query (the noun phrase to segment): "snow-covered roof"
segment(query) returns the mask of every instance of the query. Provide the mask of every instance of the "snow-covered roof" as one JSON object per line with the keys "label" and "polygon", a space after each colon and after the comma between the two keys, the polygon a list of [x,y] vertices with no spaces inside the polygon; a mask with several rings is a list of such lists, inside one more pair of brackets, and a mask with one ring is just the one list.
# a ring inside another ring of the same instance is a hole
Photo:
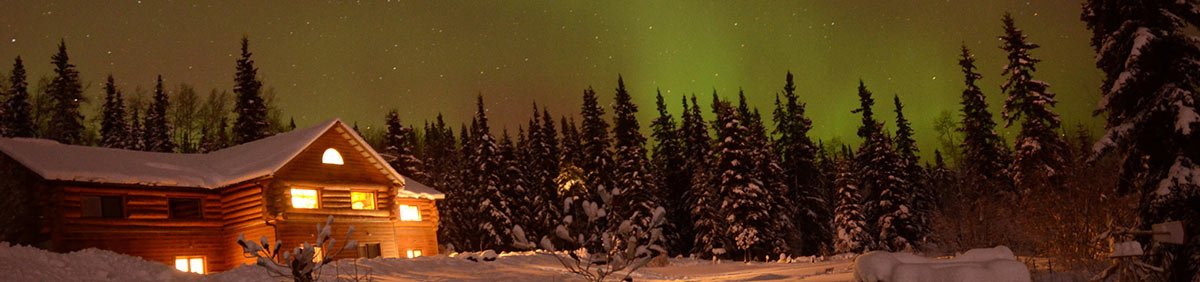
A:
{"label": "snow-covered roof", "polygon": [[444,194],[431,187],[427,186],[412,179],[406,176],[404,176],[405,185],[403,190],[397,192],[399,197],[412,198],[440,199],[444,199]]}
{"label": "snow-covered roof", "polygon": [[[204,154],[160,153],[62,144],[51,140],[27,138],[0,138],[0,150],[47,180],[72,181],[113,184],[129,184],[151,186],[193,187],[214,189],[274,174],[281,168],[333,126],[341,126],[359,142],[365,144],[361,137],[338,119],[333,119],[308,128],[294,130],[243,144]],[[443,194],[434,189],[422,185],[418,193],[440,198]],[[384,165],[387,173],[398,179],[402,177],[389,166]],[[378,153],[366,146],[373,157],[379,158]]]}

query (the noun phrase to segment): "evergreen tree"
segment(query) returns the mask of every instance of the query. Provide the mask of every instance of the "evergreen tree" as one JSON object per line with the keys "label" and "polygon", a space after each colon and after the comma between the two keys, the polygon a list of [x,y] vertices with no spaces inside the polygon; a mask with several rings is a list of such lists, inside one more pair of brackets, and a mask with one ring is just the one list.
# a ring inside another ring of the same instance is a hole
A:
{"label": "evergreen tree", "polygon": [[26,74],[21,58],[19,56],[15,59],[9,80],[9,88],[6,92],[7,97],[0,106],[0,131],[6,137],[34,137],[35,133],[34,124],[31,112],[32,106],[29,100],[30,98],[27,87]]}
{"label": "evergreen tree", "polygon": [[[1131,3],[1125,1],[1089,0],[1084,4],[1083,19],[1093,34],[1091,44],[1097,53],[1096,66],[1105,73],[1098,110],[1106,114],[1106,133],[1094,147],[1099,152],[1119,151],[1124,157],[1117,189],[1125,193],[1140,193],[1139,222],[1141,229],[1147,229],[1150,225],[1172,220],[1187,221],[1186,234],[1200,234],[1200,180],[1200,127],[1200,116],[1196,109],[1200,100],[1200,68],[1195,65],[1200,59],[1200,47],[1195,36],[1195,28],[1200,25],[1200,4],[1195,1],[1143,1]],[[1149,264],[1163,267],[1167,281],[1200,281],[1200,236],[1188,235],[1192,238],[1182,246],[1151,244],[1148,253]]]}
{"label": "evergreen tree", "polygon": [[805,104],[798,101],[792,74],[788,71],[783,92],[785,100],[781,102],[777,94],[774,115],[775,128],[774,133],[778,136],[773,145],[780,158],[780,164],[783,169],[783,180],[786,187],[785,193],[795,205],[790,211],[785,211],[794,221],[794,226],[805,229],[799,231],[803,236],[795,246],[800,254],[809,255],[818,254],[823,247],[831,241],[831,234],[828,224],[822,224],[829,218],[829,202],[819,191],[819,172],[814,162],[816,148],[807,134],[811,127],[811,120],[805,116]]}
{"label": "evergreen tree", "polygon": [[863,124],[859,129],[860,134],[869,134],[862,144],[856,157],[861,188],[866,191],[866,202],[871,203],[866,212],[867,221],[873,223],[876,246],[880,249],[891,251],[899,251],[911,248],[913,234],[911,221],[909,185],[903,175],[902,166],[903,162],[894,148],[892,139],[882,130],[883,124],[875,121],[871,114],[874,101],[870,93],[860,81],[859,91],[860,107],[851,112],[863,114]]}
{"label": "evergreen tree", "polygon": [[146,150],[146,144],[144,136],[144,128],[142,124],[142,120],[139,115],[139,108],[135,106],[132,110],[133,110],[132,114],[130,118],[131,124],[128,135],[130,139],[129,147],[126,149],[137,150]]}
{"label": "evergreen tree", "polygon": [[532,214],[538,215],[535,219],[521,225],[532,238],[539,238],[545,235],[552,235],[553,229],[556,225],[556,220],[561,218],[561,200],[555,180],[559,171],[559,149],[556,130],[552,116],[546,111],[539,112],[535,103],[533,110],[533,115],[529,122],[528,139],[522,147],[523,156],[527,156],[524,162],[526,169],[523,174],[529,186],[531,207]]}
{"label": "evergreen tree", "polygon": [[834,184],[837,190],[837,202],[834,214],[834,223],[837,234],[835,238],[833,248],[835,253],[861,253],[870,249],[872,237],[868,234],[866,221],[863,214],[862,199],[858,187],[858,182],[851,161],[847,159],[842,159],[835,162],[836,174]]}
{"label": "evergreen tree", "polygon": [[111,148],[118,148],[125,149],[129,147],[129,129],[126,121],[124,103],[121,92],[117,90],[112,75],[108,75],[105,87],[105,103],[103,106],[103,116],[100,133],[102,137],[101,146]]}
{"label": "evergreen tree", "polygon": [[690,187],[684,198],[692,223],[692,253],[704,255],[712,254],[713,248],[723,248],[715,240],[723,222],[716,208],[717,191],[712,184],[712,173],[709,164],[714,159],[711,147],[712,140],[709,135],[706,123],[700,113],[700,106],[697,102],[696,96],[692,95],[690,109],[685,99],[680,131],[684,161],[683,165],[679,170],[692,173],[690,181]]}
{"label": "evergreen tree", "polygon": [[764,197],[759,200],[766,203],[766,208],[764,212],[770,215],[769,219],[758,226],[763,235],[762,250],[754,255],[755,258],[766,256],[783,256],[793,252],[789,242],[801,241],[796,230],[792,217],[795,210],[794,203],[789,196],[789,187],[785,184],[784,171],[780,164],[779,157],[772,148],[758,109],[751,110],[746,102],[745,95],[739,90],[739,102],[738,113],[745,121],[747,132],[744,138],[749,150],[752,160],[750,173],[752,177],[762,183],[762,189],[765,193]]}
{"label": "evergreen tree", "polygon": [[595,91],[589,87],[584,92],[584,100],[581,112],[582,119],[581,124],[581,130],[578,136],[581,142],[579,168],[583,170],[589,191],[580,191],[593,202],[601,202],[594,191],[599,189],[610,190],[614,187],[613,179],[614,175],[612,154],[609,148],[608,125],[602,118],[604,111],[598,104]]}
{"label": "evergreen tree", "polygon": [[51,57],[52,62],[55,66],[55,76],[47,88],[47,92],[53,104],[51,111],[46,137],[64,144],[82,144],[84,130],[83,117],[79,110],[80,104],[83,100],[81,83],[75,65],[69,63],[69,58],[66,51],[65,41],[60,41],[57,53]]}
{"label": "evergreen tree", "polygon": [[974,83],[983,76],[975,72],[974,57],[965,45],[961,49],[959,63],[965,76],[965,88],[962,93],[962,112],[963,116],[961,127],[957,130],[964,133],[962,144],[963,152],[962,170],[964,175],[976,177],[990,185],[973,185],[979,187],[1008,186],[1008,166],[1011,162],[1003,142],[994,129],[996,125],[988,108],[985,95]]}
{"label": "evergreen tree", "polygon": [[576,166],[583,163],[582,152],[583,152],[582,141],[577,127],[576,126],[573,118],[569,119],[565,117],[561,117],[562,143],[560,163],[569,164]]}
{"label": "evergreen tree", "polygon": [[765,242],[771,234],[766,234],[763,224],[770,223],[769,202],[761,200],[768,197],[761,180],[752,175],[753,156],[752,149],[745,139],[750,135],[741,115],[733,106],[725,102],[716,102],[717,115],[714,125],[717,135],[715,146],[716,156],[714,164],[714,185],[716,189],[718,214],[726,221],[724,228],[719,229],[717,243],[724,248],[731,257],[740,257],[747,260],[761,253],[766,253],[770,249],[764,249]]}
{"label": "evergreen tree", "polygon": [[614,183],[613,190],[615,190],[612,208],[613,214],[608,217],[615,224],[619,224],[623,221],[627,220],[631,221],[635,230],[646,230],[650,228],[653,211],[660,206],[658,196],[659,192],[649,172],[649,166],[646,155],[645,143],[646,139],[640,132],[640,126],[636,117],[637,105],[633,104],[631,95],[626,90],[622,78],[619,76],[613,108],[613,137]]}
{"label": "evergreen tree", "polygon": [[491,134],[481,94],[477,99],[477,112],[472,124],[469,158],[465,160],[469,168],[464,187],[468,190],[466,200],[472,201],[477,208],[473,209],[473,213],[469,213],[470,218],[468,227],[472,229],[467,233],[470,238],[476,240],[470,247],[476,247],[480,250],[490,249],[497,250],[503,250],[511,247],[511,230],[512,226],[510,204],[501,189],[501,174],[504,169],[499,161],[496,143]]}
{"label": "evergreen tree", "polygon": [[399,173],[405,176],[416,179],[425,179],[422,161],[413,155],[413,148],[416,147],[416,141],[410,138],[411,129],[402,125],[396,110],[391,110],[387,115],[385,121],[387,128],[384,140],[385,147],[384,152],[388,157],[389,165]]}
{"label": "evergreen tree", "polygon": [[236,101],[234,111],[237,115],[233,125],[234,143],[239,144],[250,142],[270,135],[267,106],[261,94],[262,83],[257,77],[257,69],[254,65],[254,61],[249,57],[253,54],[248,50],[248,38],[243,37],[241,41],[241,57],[237,61],[234,91],[236,95]]}
{"label": "evergreen tree", "polygon": [[[681,169],[686,161],[683,152],[683,147],[680,133],[672,116],[668,111],[660,90],[656,96],[656,108],[659,114],[657,118],[653,120],[651,125],[652,137],[656,140],[652,150],[651,166],[655,177],[655,185],[659,187],[662,198],[662,205],[666,208],[668,221],[664,226],[664,235],[667,245],[669,254],[684,254],[690,252],[694,237],[691,234],[691,222],[686,197],[687,193],[691,186],[691,172]],[[688,111],[685,98],[684,103],[684,112]]]}
{"label": "evergreen tree", "polygon": [[288,132],[289,131],[294,130],[296,129],[296,125],[294,121],[294,116],[293,118],[289,118]]}
{"label": "evergreen tree", "polygon": [[930,233],[931,215],[930,196],[927,192],[928,183],[924,177],[926,173],[921,166],[917,155],[919,151],[913,138],[914,132],[909,121],[904,116],[902,103],[897,95],[894,95],[894,110],[896,114],[897,129],[894,143],[899,159],[898,173],[907,186],[903,189],[911,195],[906,195],[910,202],[910,213],[912,217],[912,230],[913,234],[909,234],[910,243],[918,244],[925,241],[925,237]]}
{"label": "evergreen tree", "polygon": [[173,152],[175,148],[175,144],[170,137],[171,128],[167,118],[167,110],[169,106],[169,101],[162,84],[162,79],[161,75],[157,77],[157,81],[152,103],[147,110],[145,120],[143,124],[143,138],[146,145],[144,150],[155,152]]}
{"label": "evergreen tree", "polygon": [[1005,14],[1002,20],[1004,25],[1005,35],[1000,37],[1002,44],[1001,48],[1008,53],[1008,61],[1003,74],[1009,76],[1001,88],[1008,96],[1006,100],[1003,115],[1006,121],[1005,126],[1009,126],[1022,117],[1021,128],[1014,142],[1014,159],[1010,167],[1014,184],[1024,190],[1028,190],[1032,185],[1051,184],[1046,182],[1055,180],[1059,170],[1064,168],[1068,159],[1069,148],[1059,134],[1059,117],[1049,108],[1056,104],[1055,94],[1048,91],[1049,84],[1032,78],[1032,73],[1039,60],[1032,57],[1028,52],[1040,46],[1026,42],[1027,35],[1014,26],[1014,21],[1010,14]]}
{"label": "evergreen tree", "polygon": [[[512,225],[533,226],[535,222],[540,222],[542,215],[524,211],[532,211],[534,204],[534,196],[530,191],[526,176],[528,160],[528,154],[517,154],[517,144],[522,144],[529,141],[524,136],[524,129],[519,129],[519,143],[514,143],[505,129],[497,149],[497,157],[499,165],[500,192],[509,206],[509,219]],[[512,246],[500,246],[507,249]]]}

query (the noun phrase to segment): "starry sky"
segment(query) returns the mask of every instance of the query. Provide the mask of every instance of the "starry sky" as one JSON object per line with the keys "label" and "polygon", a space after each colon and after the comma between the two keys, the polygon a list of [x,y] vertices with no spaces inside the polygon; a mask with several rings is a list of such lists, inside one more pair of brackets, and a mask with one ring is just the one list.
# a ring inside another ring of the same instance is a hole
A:
{"label": "starry sky", "polygon": [[[706,108],[712,92],[735,99],[739,89],[766,115],[773,109],[774,94],[782,90],[785,72],[792,71],[814,127],[811,138],[858,143],[855,130],[861,120],[849,111],[857,107],[856,85],[861,78],[876,95],[876,113],[894,129],[891,97],[898,94],[905,103],[905,115],[913,122],[924,157],[930,157],[935,146],[934,120],[942,111],[958,111],[963,79],[957,61],[961,43],[973,49],[983,79],[980,83],[998,119],[1003,100],[999,88],[1004,57],[996,37],[1002,34],[1000,17],[1008,10],[1033,42],[1043,46],[1032,53],[1041,60],[1034,78],[1050,83],[1060,102],[1056,109],[1071,130],[1080,123],[1097,132],[1104,122],[1093,116],[1102,74],[1094,67],[1086,27],[1079,19],[1080,3],[1066,0],[1007,1],[1003,0],[681,1],[238,1],[4,1],[0,13],[0,70],[7,74],[14,56],[23,56],[32,81],[51,74],[50,57],[60,39],[66,41],[72,62],[79,67],[88,95],[100,98],[104,75],[113,74],[126,94],[137,88],[152,89],[155,75],[162,74],[167,84],[189,83],[204,95],[211,89],[231,90],[240,37],[248,35],[261,80],[275,92],[285,120],[292,116],[301,127],[336,117],[368,127],[379,127],[387,110],[398,109],[404,123],[422,123],[442,113],[452,125],[471,120],[475,95],[483,94],[494,131],[513,130],[528,120],[534,102],[557,115],[578,115],[583,88],[595,87],[603,104],[611,104],[618,74],[622,75],[639,108],[643,128],[655,117],[654,92],[660,89],[677,117],[681,95],[697,94]],[[1015,128],[1000,131],[1009,138],[1015,136]]]}

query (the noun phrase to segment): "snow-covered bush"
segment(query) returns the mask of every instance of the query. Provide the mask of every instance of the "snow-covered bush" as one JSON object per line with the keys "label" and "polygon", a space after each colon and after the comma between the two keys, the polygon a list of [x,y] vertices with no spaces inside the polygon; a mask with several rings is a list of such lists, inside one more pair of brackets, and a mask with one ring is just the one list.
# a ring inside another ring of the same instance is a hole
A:
{"label": "snow-covered bush", "polygon": [[[521,226],[513,226],[513,246],[523,249],[533,249],[540,248],[550,252],[567,270],[580,276],[589,281],[603,281],[608,277],[618,272],[626,272],[621,280],[630,280],[630,274],[648,263],[656,256],[667,252],[660,244],[663,240],[661,226],[665,220],[666,210],[661,207],[655,208],[649,226],[637,226],[627,219],[615,226],[609,224],[606,218],[610,213],[611,194],[599,188],[600,204],[584,200],[580,207],[586,217],[586,232],[571,233],[568,228],[574,221],[572,214],[573,199],[569,198],[564,201],[564,217],[554,231],[556,237],[570,246],[602,246],[595,251],[591,251],[587,248],[558,251],[550,235],[543,236],[538,244],[531,242]],[[630,218],[636,218],[638,211]]]}
{"label": "snow-covered bush", "polygon": [[[265,268],[274,275],[282,277],[290,277],[297,282],[314,282],[313,273],[328,263],[342,251],[357,248],[357,241],[349,239],[354,230],[352,225],[348,229],[344,246],[334,249],[328,247],[337,246],[337,240],[332,238],[332,227],[333,217],[329,216],[324,226],[318,223],[317,228],[319,234],[316,244],[306,242],[290,251],[285,251],[280,255],[282,241],[278,240],[272,245],[267,241],[267,237],[263,236],[259,242],[246,240],[243,233],[239,235],[238,243],[243,249],[243,255],[247,258],[256,258],[258,266]],[[318,261],[313,261],[317,253],[317,247],[324,251]],[[281,258],[284,263],[279,263]]]}

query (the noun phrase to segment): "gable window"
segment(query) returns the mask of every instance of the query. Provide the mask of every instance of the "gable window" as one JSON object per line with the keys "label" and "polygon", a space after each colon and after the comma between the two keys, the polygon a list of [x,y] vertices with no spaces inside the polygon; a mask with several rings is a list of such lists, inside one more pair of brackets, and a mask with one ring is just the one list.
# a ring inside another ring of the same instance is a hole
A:
{"label": "gable window", "polygon": [[415,249],[411,249],[407,250],[407,257],[410,258],[420,257],[422,255],[422,251],[418,249],[414,250]]}
{"label": "gable window", "polygon": [[400,205],[400,215],[401,221],[421,221],[419,210],[417,206]]}
{"label": "gable window", "polygon": [[197,219],[202,218],[202,208],[200,199],[169,198],[168,201],[169,218],[192,219]]}
{"label": "gable window", "polygon": [[381,248],[379,243],[368,243],[360,245],[359,250],[359,256],[365,258],[373,258],[381,256]]}
{"label": "gable window", "polygon": [[176,269],[186,272],[191,272],[201,274],[205,274],[205,258],[202,256],[177,256],[175,260],[175,265]]}
{"label": "gable window", "polygon": [[307,189],[293,188],[290,190],[291,194],[291,203],[294,208],[307,209],[315,209],[319,207],[319,195],[317,189]]}
{"label": "gable window", "polygon": [[322,158],[322,163],[327,164],[344,165],[343,159],[339,152],[333,148],[329,148],[324,151]]}
{"label": "gable window", "polygon": [[89,218],[124,218],[124,202],[122,196],[81,196],[82,208],[81,216]]}
{"label": "gable window", "polygon": [[375,202],[375,192],[351,192],[351,197],[352,209],[359,210],[372,210],[376,209]]}

